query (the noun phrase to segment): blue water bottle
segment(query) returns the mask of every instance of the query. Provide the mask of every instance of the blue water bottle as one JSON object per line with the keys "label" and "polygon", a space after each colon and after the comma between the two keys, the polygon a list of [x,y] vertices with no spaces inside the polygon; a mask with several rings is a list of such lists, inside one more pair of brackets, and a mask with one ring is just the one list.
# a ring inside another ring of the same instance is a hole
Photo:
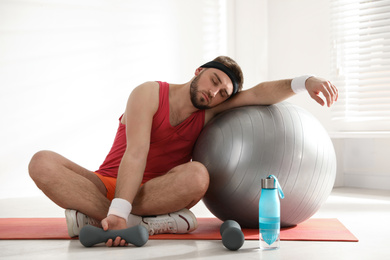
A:
{"label": "blue water bottle", "polygon": [[262,188],[259,203],[259,233],[260,249],[264,250],[268,250],[277,249],[280,247],[280,206],[279,195],[283,200],[284,195],[282,190],[277,179],[274,175],[269,175],[266,179],[262,179],[261,184]]}

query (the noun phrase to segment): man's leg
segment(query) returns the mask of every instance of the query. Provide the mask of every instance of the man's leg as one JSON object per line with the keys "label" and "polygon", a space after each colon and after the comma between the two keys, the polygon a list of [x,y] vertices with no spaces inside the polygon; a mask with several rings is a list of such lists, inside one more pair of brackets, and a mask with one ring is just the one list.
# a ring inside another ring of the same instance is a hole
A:
{"label": "man's leg", "polygon": [[[67,159],[60,155],[50,151],[41,151],[34,155],[29,165],[29,172],[31,177],[39,188],[53,201],[58,205],[66,209],[68,208],[77,210],[97,220],[101,220],[106,217],[110,203],[106,196],[106,188],[99,178],[93,173]],[[203,197],[207,190],[209,183],[209,176],[207,170],[201,163],[195,162],[190,162],[174,168],[166,174],[151,180],[144,184],[140,189],[133,203],[133,208],[132,213],[140,216],[151,215],[161,215],[177,211],[184,208],[191,208]]]}
{"label": "man's leg", "polygon": [[165,175],[155,178],[145,183],[140,189],[133,203],[133,207],[132,214],[141,216],[156,215],[161,215],[175,212],[184,208],[189,209],[202,199],[208,188],[209,184],[209,177],[207,169],[200,162],[190,162],[174,168]]}
{"label": "man's leg", "polygon": [[[209,177],[207,169],[200,163],[196,162],[190,162],[174,168],[164,175],[153,179],[145,183],[139,190],[133,202],[133,208],[128,220],[128,226],[132,226],[140,224],[144,226],[148,229],[150,235],[165,233],[186,233],[191,232],[197,228],[197,223],[196,216],[191,212],[188,209],[194,206],[204,195],[208,189],[209,181]],[[116,241],[117,246],[120,241]]]}
{"label": "man's leg", "polygon": [[61,207],[68,209],[75,209],[99,221],[106,217],[110,203],[106,196],[106,188],[99,178],[92,172],[74,163],[60,155],[49,151],[40,151],[33,156],[29,165],[29,174],[39,188],[54,202]]}

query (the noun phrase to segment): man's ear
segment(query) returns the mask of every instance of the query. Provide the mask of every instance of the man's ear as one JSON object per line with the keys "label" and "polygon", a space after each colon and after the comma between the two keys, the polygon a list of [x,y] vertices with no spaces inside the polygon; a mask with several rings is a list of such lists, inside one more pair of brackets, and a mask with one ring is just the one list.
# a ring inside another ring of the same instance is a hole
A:
{"label": "man's ear", "polygon": [[195,76],[198,76],[200,73],[204,68],[198,67],[200,68],[197,68],[195,72]]}

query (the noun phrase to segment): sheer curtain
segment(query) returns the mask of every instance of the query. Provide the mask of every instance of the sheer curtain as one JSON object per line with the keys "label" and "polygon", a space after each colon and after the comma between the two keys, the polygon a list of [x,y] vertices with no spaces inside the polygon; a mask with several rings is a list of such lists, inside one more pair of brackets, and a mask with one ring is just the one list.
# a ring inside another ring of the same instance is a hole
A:
{"label": "sheer curtain", "polygon": [[340,92],[340,98],[332,111],[332,118],[335,122],[338,130],[347,131],[390,131],[390,0],[333,0],[331,4],[332,61],[332,72]]}

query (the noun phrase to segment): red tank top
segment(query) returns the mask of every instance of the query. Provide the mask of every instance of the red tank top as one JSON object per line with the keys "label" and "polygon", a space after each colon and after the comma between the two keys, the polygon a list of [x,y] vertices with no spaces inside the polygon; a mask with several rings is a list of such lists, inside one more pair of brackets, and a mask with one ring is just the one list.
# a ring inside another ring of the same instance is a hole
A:
{"label": "red tank top", "polygon": [[[183,122],[176,126],[171,126],[169,118],[169,84],[165,82],[158,82],[160,86],[159,95],[159,107],[153,118],[151,133],[150,147],[143,179],[143,183],[158,176],[163,175],[176,166],[189,162],[191,160],[193,147],[204,125],[205,119],[205,110],[200,110],[194,113]],[[119,120],[119,125],[113,145],[104,162],[96,172],[104,176],[117,177],[119,166],[126,148],[126,125],[120,123],[123,114]]]}

